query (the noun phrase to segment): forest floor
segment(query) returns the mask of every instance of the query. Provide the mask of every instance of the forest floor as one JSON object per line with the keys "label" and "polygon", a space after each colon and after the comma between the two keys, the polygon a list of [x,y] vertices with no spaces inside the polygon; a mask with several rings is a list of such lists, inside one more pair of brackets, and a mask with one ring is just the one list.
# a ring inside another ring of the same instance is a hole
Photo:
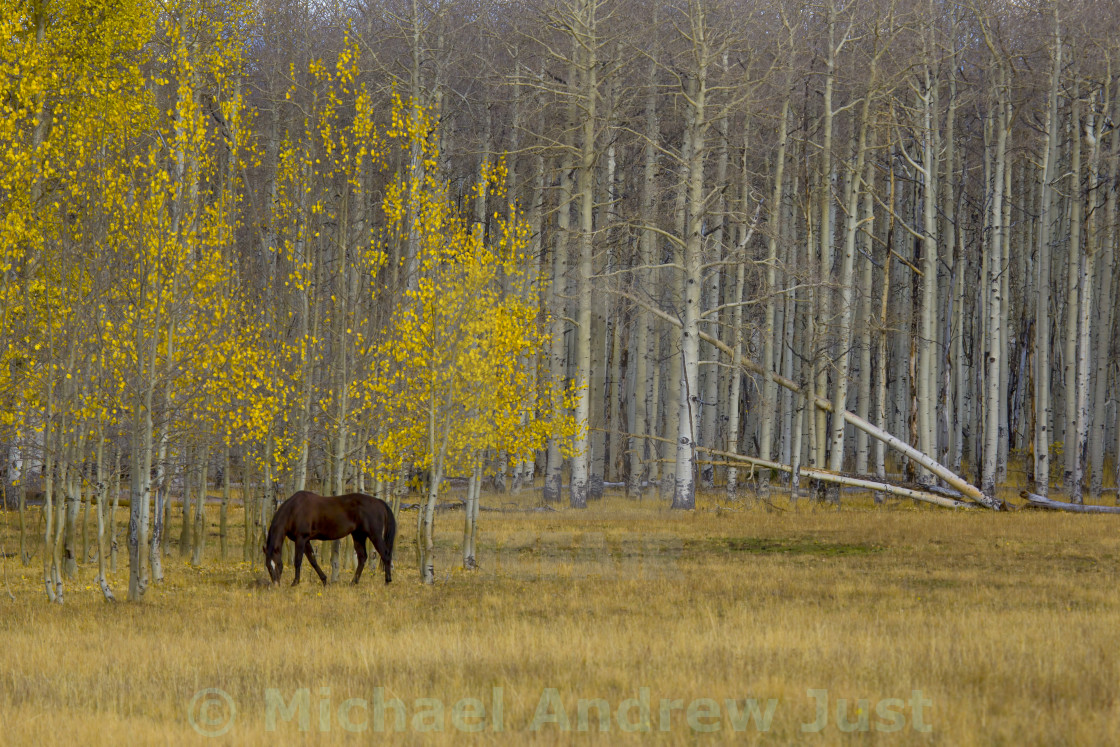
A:
{"label": "forest floor", "polygon": [[[0,741],[12,744],[190,743],[371,742],[401,726],[393,741],[418,744],[458,742],[563,744],[590,739],[598,742],[832,744],[1104,744],[1120,739],[1120,516],[926,509],[901,500],[874,509],[868,500],[846,496],[843,510],[777,499],[770,507],[701,498],[696,512],[671,512],[658,503],[610,496],[583,511],[481,513],[478,571],[460,571],[461,511],[437,514],[436,585],[418,583],[414,512],[402,513],[392,585],[385,587],[380,569],[368,568],[359,585],[321,586],[305,564],[302,585],[268,588],[259,555],[242,562],[240,514],[234,512],[230,560],[220,560],[214,508],[202,567],[191,567],[172,544],[164,581],[150,588],[141,604],[106,604],[95,582],[96,563],[83,563],[59,607],[46,602],[38,511],[31,511],[35,555],[27,568],[18,559],[15,513],[0,513]],[[110,578],[119,598],[128,592],[123,543],[119,569]],[[483,504],[494,508],[512,499],[483,495]]]}

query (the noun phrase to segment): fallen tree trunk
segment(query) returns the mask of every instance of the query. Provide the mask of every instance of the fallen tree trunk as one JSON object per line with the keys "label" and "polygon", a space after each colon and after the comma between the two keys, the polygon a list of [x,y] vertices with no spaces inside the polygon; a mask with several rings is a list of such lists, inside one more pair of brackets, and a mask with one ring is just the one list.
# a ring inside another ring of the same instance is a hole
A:
{"label": "fallen tree trunk", "polygon": [[[857,488],[885,492],[950,508],[971,508],[985,504],[957,500],[948,496],[968,497],[949,489],[911,484],[897,484],[821,469],[801,467],[800,472],[810,478]],[[697,450],[732,461],[764,467],[769,469],[791,473],[793,467],[781,463],[705,447],[697,446]],[[675,443],[670,439],[649,435],[642,438],[667,443]]]}
{"label": "fallen tree trunk", "polygon": [[[514,506],[493,507],[485,506],[479,506],[479,510],[485,512],[514,513],[540,513],[555,512],[555,509],[548,506],[520,507]],[[455,501],[441,502],[436,505],[435,511],[439,512],[463,510],[466,506],[466,501]],[[400,512],[416,510],[422,507],[419,503],[402,504],[399,508]]]}
{"label": "fallen tree trunk", "polygon": [[[1003,506],[996,496],[988,496],[948,468],[904,441],[879,428],[855,414],[845,410],[841,414],[845,421],[875,439],[881,441],[918,464],[944,481],[967,498],[986,507],[999,511]],[[762,366],[751,360],[742,357],[740,366],[744,371],[764,376],[791,391],[802,396],[807,396],[795,382],[772,371],[765,370]],[[647,301],[619,290],[618,293],[641,305],[652,314],[669,323],[680,326],[680,320],[651,305]],[[734,353],[730,346],[709,334],[701,331],[700,338],[730,356]],[[824,411],[833,412],[832,402],[819,395],[814,395],[813,404]],[[808,475],[810,471],[800,470]]]}
{"label": "fallen tree trunk", "polygon": [[1111,506],[1076,504],[1058,501],[1036,494],[1023,491],[1019,495],[1028,501],[1028,507],[1033,507],[1052,510],[1058,510],[1079,513],[1108,514],[1120,514],[1120,506]]}
{"label": "fallen tree trunk", "polygon": [[[801,467],[800,472],[807,477],[825,482],[889,493],[949,508],[972,508],[978,504],[961,501],[909,487],[851,476],[827,470],[813,468]],[[766,468],[791,473],[791,466],[772,461],[725,452],[707,449],[708,453]]]}

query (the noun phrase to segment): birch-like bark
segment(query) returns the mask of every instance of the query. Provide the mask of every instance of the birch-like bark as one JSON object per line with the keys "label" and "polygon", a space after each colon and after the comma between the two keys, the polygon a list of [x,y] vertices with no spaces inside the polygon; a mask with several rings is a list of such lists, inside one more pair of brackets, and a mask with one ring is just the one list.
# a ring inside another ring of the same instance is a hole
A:
{"label": "birch-like bark", "polygon": [[[774,371],[776,337],[775,320],[777,297],[777,268],[780,227],[782,219],[782,200],[792,91],[787,91],[778,120],[778,143],[775,155],[768,230],[768,241],[764,291],[766,298],[762,335],[763,339],[763,370]],[[770,377],[763,380],[760,404],[759,457],[764,460],[770,460],[777,386]],[[735,327],[736,341],[735,351],[741,360],[742,350],[741,307],[737,306]],[[765,499],[771,478],[769,470],[760,470],[758,477],[759,486]],[[742,303],[744,277],[742,273],[745,256],[741,255],[737,285],[738,301]],[[744,165],[743,188],[743,211],[747,214],[747,194],[746,169]],[[738,409],[738,380],[741,376],[736,374],[732,408]],[[736,425],[732,432],[737,434],[738,413],[736,411]],[[738,448],[729,448],[732,453]],[[738,360],[734,368],[738,371]],[[729,478],[729,494],[731,489]]]}
{"label": "birch-like bark", "polygon": [[477,568],[476,550],[477,524],[479,501],[482,479],[482,463],[481,454],[475,456],[471,474],[468,485],[468,490],[464,508],[463,564],[463,568],[467,570],[473,570]]}
{"label": "birch-like bark", "polygon": [[[668,332],[661,340],[662,350],[658,359],[662,361],[661,372],[661,433],[679,435],[682,385],[683,332],[680,318],[675,318]],[[685,236],[687,224],[687,176],[684,172],[687,168],[692,140],[692,127],[685,126],[683,135],[682,160],[684,164],[675,184],[673,217],[675,236]],[[671,506],[675,500],[679,445],[679,440],[663,449],[664,458],[659,497],[668,494]],[[672,307],[681,300],[680,289],[684,282],[683,276],[675,267],[659,269],[662,307]],[[663,252],[664,257],[674,263],[678,256],[679,244],[670,242]]]}
{"label": "birch-like bark", "polygon": [[[548,308],[541,296],[542,280],[543,243],[542,239],[545,162],[543,150],[538,149],[532,159],[533,168],[529,188],[528,222],[530,231],[530,244],[529,251],[531,262],[530,280],[519,290],[527,303],[536,304],[538,308]],[[532,487],[535,480],[535,454],[527,454],[516,464],[513,481],[513,491],[517,492],[526,485]],[[521,85],[516,85],[514,99],[516,105],[511,146],[511,151],[518,150],[521,142]],[[543,351],[533,350],[527,357],[526,367],[536,383],[540,357]],[[516,188],[515,169],[510,167],[506,195],[513,196]],[[525,412],[521,420],[527,426],[534,403],[531,394],[525,403]],[[512,221],[515,203],[510,199],[509,217]]]}
{"label": "birch-like bark", "polygon": [[596,108],[598,96],[598,64],[596,42],[597,0],[581,0],[579,22],[581,26],[578,38],[573,39],[573,54],[576,60],[581,84],[579,95],[580,129],[579,158],[575,199],[578,217],[578,247],[576,349],[576,376],[580,387],[577,399],[575,417],[579,431],[575,439],[571,468],[569,495],[570,507],[586,508],[590,480],[591,448],[590,432],[592,333],[592,277],[594,196],[593,192],[596,154]]}
{"label": "birch-like bark", "polygon": [[192,547],[192,519],[194,503],[193,487],[197,472],[195,468],[197,457],[194,453],[194,449],[190,446],[186,446],[185,450],[187,457],[187,462],[183,467],[184,478],[181,505],[181,520],[178,547],[179,558],[186,558]]}
{"label": "birch-like bark", "polygon": [[921,317],[918,344],[919,351],[918,390],[918,449],[924,453],[937,456],[935,425],[936,421],[937,356],[936,346],[936,329],[939,261],[937,231],[937,195],[938,151],[935,134],[937,123],[937,83],[928,64],[924,68],[923,92],[921,99],[923,115],[923,161],[919,172],[922,176],[923,214],[922,286]]}
{"label": "birch-like bark", "polygon": [[680,293],[683,304],[681,335],[680,399],[676,429],[676,468],[672,507],[677,508],[696,508],[696,445],[700,414],[700,295],[702,276],[701,204],[703,196],[703,137],[702,126],[707,85],[703,80],[705,71],[701,68],[697,83],[693,86],[687,127],[691,130],[687,177],[688,205],[685,221],[683,268]]}
{"label": "birch-like bark", "polygon": [[[746,263],[738,252],[739,259],[737,263],[735,280],[731,297],[736,305],[732,313],[733,339],[732,368],[728,400],[728,423],[727,450],[731,453],[737,453],[739,447],[738,440],[740,425],[740,400],[743,375],[740,370],[744,342],[742,314],[742,306],[745,283],[745,271]],[[735,500],[738,496],[738,468],[733,464],[727,468],[726,492],[729,500]],[[768,495],[769,487],[769,477],[765,480],[760,480],[760,484]],[[747,229],[745,225],[739,229],[745,233]]]}
{"label": "birch-like bark", "polygon": [[79,551],[77,533],[77,527],[82,500],[81,477],[80,473],[84,440],[79,435],[74,442],[68,445],[66,452],[68,455],[62,470],[63,477],[61,481],[65,499],[65,535],[63,553],[62,571],[66,578],[72,580],[77,576]]}
{"label": "birch-like bark", "polygon": [[[332,315],[336,326],[334,331],[336,351],[332,375],[334,394],[333,399],[336,403],[334,442],[332,446],[331,481],[332,493],[337,496],[345,493],[345,474],[350,426],[349,417],[349,401],[351,370],[349,335],[356,323],[352,316],[353,300],[356,293],[356,274],[350,260],[350,207],[352,200],[351,184],[347,183],[343,188],[339,211],[336,244],[336,265],[341,271],[338,286],[341,303],[337,304]],[[330,568],[330,582],[338,583],[341,560],[341,540],[332,540],[331,545]],[[347,559],[352,552],[352,545],[347,552]]]}
{"label": "birch-like bark", "polygon": [[[650,398],[648,374],[649,352],[652,330],[652,318],[637,304],[632,313],[633,335],[634,374],[629,447],[630,470],[627,492],[629,496],[641,496],[644,479],[647,475],[645,456],[647,451],[652,455],[654,450],[643,437],[653,430],[654,419],[649,415],[656,412],[656,408],[649,408]],[[633,274],[633,281],[639,292],[651,292],[648,286],[652,274],[645,268],[655,263],[657,239],[652,227],[656,203],[655,184],[658,160],[657,144],[660,133],[660,121],[657,111],[657,94],[655,86],[649,85],[644,104],[644,120],[643,165],[640,200],[640,219],[642,226],[639,238],[638,265]],[[650,64],[649,76],[651,81],[655,80],[657,60],[653,59]]]}
{"label": "birch-like bark", "polygon": [[[149,545],[149,560],[151,565],[153,582],[158,583],[163,581],[162,559],[168,552],[170,529],[170,481],[167,465],[170,440],[171,408],[168,398],[168,388],[164,386],[162,404],[163,413],[160,420],[156,464],[156,473],[154,489],[154,506],[151,537]],[[169,381],[174,365],[175,336],[169,329],[166,334],[167,346],[167,356],[165,374]]]}
{"label": "birch-like bark", "polygon": [[206,522],[205,503],[207,494],[208,480],[209,452],[208,446],[204,445],[199,450],[200,458],[197,468],[199,475],[197,488],[198,494],[194,511],[194,525],[192,533],[192,549],[191,564],[196,567],[200,565],[205,546],[206,528]]}
{"label": "birch-like bark", "polygon": [[[1000,348],[1003,352],[1000,359],[999,392],[1009,391],[1011,362],[1009,341],[1012,334],[1011,313],[1014,304],[1011,294],[1010,265],[1012,256],[1027,254],[1028,252],[1012,252],[1012,199],[1012,170],[1009,166],[1004,169],[1002,233],[1002,246],[1003,270],[1000,274],[1001,296]],[[999,407],[999,426],[1000,430],[997,461],[997,484],[1007,483],[1007,473],[1010,450],[1010,409],[1005,403]],[[1024,357],[1024,365],[1019,380],[1024,381],[1029,375]],[[1026,317],[1026,304],[1021,301],[1019,305]],[[1010,117],[1011,105],[1008,101],[1008,116]],[[1009,139],[1011,123],[1008,128]]]}
{"label": "birch-like bark", "polygon": [[[827,27],[828,39],[821,119],[822,136],[817,209],[819,252],[815,263],[819,269],[819,276],[822,283],[831,277],[834,246],[834,201],[833,197],[834,177],[832,162],[833,139],[836,116],[833,105],[837,62],[842,47],[849,37],[845,33],[841,41],[837,43],[837,4],[830,0],[827,10]],[[814,370],[810,385],[813,396],[828,396],[828,369],[826,361],[829,348],[826,337],[833,309],[829,293],[823,287],[810,293],[814,299],[812,364]],[[810,464],[815,468],[827,464],[827,415],[810,406],[808,415],[813,424],[810,434]]]}
{"label": "birch-like bark", "polygon": [[[971,271],[965,260],[964,222],[949,228],[957,233],[953,281],[953,307],[951,333],[950,360],[953,372],[953,405],[952,409],[948,466],[956,472],[960,472],[964,454],[964,424],[970,421],[972,412],[976,408],[975,397],[968,387],[969,371],[965,364],[965,330],[966,320],[978,315],[975,310],[970,315],[966,310],[966,275]],[[978,436],[974,431],[971,435],[974,440]]]}
{"label": "birch-like bark", "polygon": [[108,549],[106,541],[106,504],[109,492],[104,469],[104,451],[105,441],[102,428],[99,423],[97,438],[96,463],[96,546],[98,562],[98,573],[95,580],[101,590],[106,601],[116,601],[108,580]]}
{"label": "birch-like bark", "polygon": [[[603,294],[602,305],[606,307],[606,359],[609,363],[605,392],[606,400],[603,411],[606,415],[603,456],[603,471],[599,473],[594,486],[598,497],[602,497],[604,481],[618,482],[623,472],[622,436],[622,400],[626,393],[629,358],[624,352],[624,308],[617,294]],[[612,76],[608,86],[605,180],[605,206],[600,209],[610,217],[602,221],[609,228],[606,237],[606,271],[611,275],[624,264],[621,241],[617,230],[611,230],[610,226],[617,223],[621,204],[621,173],[619,169],[618,125],[620,101],[620,76]],[[621,53],[621,44],[616,41],[613,54],[617,60]]]}
{"label": "birch-like bark", "polygon": [[[566,280],[570,233],[571,171],[572,166],[570,156],[565,154],[560,161],[559,200],[557,211],[557,229],[554,237],[552,255],[553,264],[552,281],[550,288],[551,330],[550,375],[553,381],[560,382],[565,381],[565,320],[564,285]],[[545,504],[559,502],[561,498],[563,459],[558,439],[550,439],[548,443],[546,473],[542,495]]]}
{"label": "birch-like bark", "polygon": [[1078,421],[1078,330],[1081,302],[1079,288],[1082,281],[1081,210],[1083,195],[1081,185],[1081,105],[1075,71],[1074,91],[1070,117],[1066,126],[1069,148],[1070,171],[1068,187],[1063,190],[1069,193],[1069,240],[1066,253],[1066,284],[1064,297],[1065,327],[1062,341],[1063,419],[1063,460],[1062,487],[1075,503],[1081,503],[1080,459]]}
{"label": "birch-like bark", "polygon": [[[891,168],[888,172],[889,178],[888,204],[891,208],[888,219],[883,277],[880,298],[876,357],[878,369],[876,380],[875,422],[880,428],[887,429],[887,386],[888,346],[890,326],[888,316],[896,221],[895,212],[897,185],[895,169]],[[874,446],[874,459],[875,475],[880,478],[885,478],[886,462],[885,443],[881,440],[877,440]],[[893,139],[887,146],[893,163],[894,157]],[[880,495],[876,494],[876,501],[880,501]]]}
{"label": "birch-like bark", "polygon": [[[438,424],[436,394],[433,382],[433,387],[429,394],[429,452],[432,456],[432,462],[426,500],[418,511],[417,550],[422,583],[427,584],[434,584],[434,539],[433,535],[435,511],[438,499],[438,493],[443,479],[445,462],[448,449],[450,429],[444,426],[442,434],[436,433]],[[449,390],[446,407],[450,407],[451,395]]]}
{"label": "birch-like bark", "polygon": [[146,345],[138,348],[146,351],[146,379],[141,397],[141,406],[136,408],[133,423],[134,442],[131,473],[132,477],[128,534],[129,562],[129,601],[139,601],[146,590],[149,582],[148,569],[144,561],[148,546],[149,510],[151,486],[152,442],[153,431],[152,408],[156,360],[156,346],[154,336],[150,336]]}
{"label": "birch-like bark", "polygon": [[[1093,418],[1089,446],[1090,492],[1095,500],[1099,499],[1103,489],[1104,459],[1107,417],[1105,407],[1108,397],[1109,354],[1114,320],[1112,289],[1117,240],[1120,235],[1116,228],[1117,204],[1117,190],[1113,189],[1107,192],[1103,225],[1108,226],[1107,235],[1102,235],[1100,243],[1099,300],[1096,306],[1096,330],[1094,372]],[[1110,152],[1107,168],[1109,174],[1115,175],[1120,167],[1120,131],[1114,126],[1111,130]],[[1120,121],[1120,96],[1108,92],[1115,90],[1106,84],[1103,112],[1113,111],[1112,122]],[[1093,176],[1090,182],[1095,200],[1100,192],[1101,177]],[[1103,136],[1104,128],[1100,127],[1096,135],[1099,141]],[[1090,215],[1094,221],[1100,205]],[[1120,448],[1115,455],[1120,464]]]}
{"label": "birch-like bark", "polygon": [[[709,269],[709,275],[703,286],[704,304],[710,334],[718,338],[723,330],[719,319],[725,315],[718,311],[721,301],[722,263],[724,259],[724,241],[726,202],[726,190],[721,189],[718,194],[716,211],[713,219],[716,223],[710,241],[714,258],[719,264]],[[706,357],[710,363],[704,371],[700,443],[714,449],[717,445],[718,414],[723,410],[737,409],[739,400],[729,401],[721,408],[720,395],[723,368],[718,365],[720,355],[716,349],[708,347]],[[718,144],[716,150],[716,184],[726,185],[729,160],[727,137],[728,118],[724,114],[718,121]],[[705,465],[701,472],[705,488],[712,489],[715,484],[715,468],[711,465]],[[726,73],[728,62],[725,54],[721,69]],[[749,138],[744,134],[744,142],[749,144]]]}
{"label": "birch-like bark", "polygon": [[[44,560],[43,580],[49,601],[62,603],[61,586],[56,591],[56,570],[54,554],[51,549],[54,545],[54,523],[55,519],[54,502],[54,451],[52,443],[55,398],[53,386],[48,382],[44,427],[43,483],[44,548],[43,552]],[[49,352],[53,352],[53,334],[48,334]]]}
{"label": "birch-like bark", "polygon": [[[18,503],[19,545],[20,560],[23,567],[29,566],[31,561],[31,555],[28,551],[27,516],[27,480],[23,472],[22,456],[23,448],[21,444],[19,461],[14,463],[16,467],[15,473],[19,482],[17,499]],[[19,395],[21,404],[25,401],[22,391]]]}
{"label": "birch-like bark", "polygon": [[121,469],[122,449],[119,445],[116,450],[113,475],[111,483],[111,489],[112,500],[109,508],[108,519],[108,535],[110,572],[116,573],[118,561],[118,546],[116,530],[116,517],[119,503],[121,480]]}
{"label": "birch-like bark", "polygon": [[[729,299],[734,305],[732,312],[732,362],[728,400],[727,451],[736,454],[739,449],[740,418],[743,374],[741,368],[745,341],[743,315],[746,286],[746,252],[755,227],[746,223],[750,210],[750,178],[747,154],[747,136],[744,134],[744,154],[740,180],[740,207],[744,220],[739,226],[739,235],[734,256],[736,268],[735,282]],[[768,245],[768,296],[767,303],[771,333],[764,332],[764,351],[768,346],[771,366],[774,358],[773,311],[776,290],[777,238],[776,226],[780,224],[783,205],[781,198],[785,156],[787,120],[783,117],[779,124],[779,144],[775,169],[775,183],[768,221],[771,229]],[[737,499],[738,483],[738,468],[733,464],[727,468],[726,492],[729,500]],[[763,453],[768,459],[768,447],[771,439],[765,415],[759,430]],[[768,495],[769,487],[769,472],[759,479],[760,488]],[[771,404],[768,422],[773,423],[774,409]],[[788,97],[782,111],[788,118]],[[764,386],[771,383],[770,379],[765,379]]]}
{"label": "birch-like bark", "polygon": [[[794,281],[784,294],[783,314],[782,375],[790,381],[800,381],[802,377],[799,372],[801,361],[797,322],[798,297],[799,291]],[[783,243],[782,259],[786,268],[796,263],[796,253],[800,243],[798,238],[799,226],[797,211],[793,206],[793,197],[799,193],[800,176],[798,171],[794,170],[788,194],[785,198],[784,225],[786,239]],[[800,426],[800,419],[796,412],[797,402],[802,398],[795,398],[788,388],[780,388],[782,410],[782,463],[793,465],[795,432]],[[783,283],[788,283],[797,276],[790,273],[783,273]]]}
{"label": "birch-like bark", "polygon": [[[873,254],[874,196],[876,169],[872,166],[867,169],[867,173],[861,221],[863,225],[862,244],[864,257],[860,262],[859,286],[861,290],[859,305],[858,343],[859,367],[857,415],[870,421],[871,413],[871,387],[873,378],[872,363],[872,309],[874,274]],[[867,474],[869,459],[869,437],[865,432],[856,430],[856,474]]]}
{"label": "birch-like bark", "polygon": [[[1084,197],[1081,181],[1081,99],[1075,88],[1075,95],[1071,126],[1071,166],[1073,187],[1070,191],[1071,206],[1069,258],[1068,271],[1074,280],[1067,279],[1067,315],[1075,320],[1067,325],[1067,333],[1072,332],[1075,339],[1076,360],[1073,369],[1073,381],[1067,380],[1067,394],[1071,384],[1075,395],[1071,401],[1067,395],[1067,427],[1069,427],[1069,408],[1073,411],[1072,427],[1066,438],[1066,448],[1071,451],[1069,464],[1072,468],[1067,490],[1073,502],[1082,503],[1085,446],[1088,440],[1089,414],[1089,383],[1090,307],[1095,280],[1097,255],[1094,235],[1089,235],[1083,250],[1081,244],[1082,205]],[[1099,154],[1096,145],[1096,138],[1090,134],[1090,180]],[[1077,284],[1073,293],[1068,293],[1068,284]],[[1092,131],[1094,125],[1088,124],[1088,133]]]}
{"label": "birch-like bark", "polygon": [[88,481],[83,480],[79,473],[76,483],[76,488],[81,496],[81,531],[82,535],[81,546],[81,551],[78,557],[79,565],[88,562],[90,545],[89,524],[90,508],[95,499],[96,484],[92,480]]}
{"label": "birch-like bark", "polygon": [[999,66],[995,95],[996,113],[995,117],[996,139],[995,163],[992,184],[993,192],[990,217],[991,235],[988,254],[988,310],[987,353],[983,463],[980,490],[991,499],[995,497],[999,444],[1004,435],[1000,427],[1000,410],[1004,400],[1000,387],[1000,374],[1002,353],[1003,287],[1001,277],[1004,273],[1003,245],[1004,215],[1003,205],[1007,154],[1007,139],[1010,122],[1008,96],[1008,73],[1004,67]]}
{"label": "birch-like bark", "polygon": [[61,428],[57,438],[58,449],[61,455],[56,468],[58,473],[56,478],[59,490],[63,493],[63,497],[58,498],[55,502],[54,534],[44,549],[51,557],[52,578],[54,585],[55,601],[61,604],[63,600],[63,554],[65,515],[65,498],[66,482],[69,475],[70,463],[70,457],[67,453],[68,447],[64,445],[63,434],[67,433],[69,428],[68,418],[64,415],[60,423]]}
{"label": "birch-like bark", "polygon": [[686,223],[683,252],[680,294],[683,304],[681,330],[681,361],[677,434],[675,484],[671,507],[678,509],[691,509],[695,508],[696,441],[699,430],[699,353],[701,310],[703,197],[707,83],[709,56],[706,22],[702,7],[692,5],[690,12],[692,49],[695,57],[695,68],[686,88],[686,127],[688,131],[685,183],[686,197]]}
{"label": "birch-like bark", "polygon": [[943,152],[944,170],[937,183],[941,191],[939,236],[942,246],[942,255],[947,259],[948,283],[943,296],[947,305],[941,327],[943,334],[940,361],[941,368],[937,433],[940,446],[938,459],[959,473],[960,460],[952,457],[958,441],[955,430],[964,415],[963,403],[955,396],[954,383],[960,377],[959,355],[960,332],[954,333],[961,318],[961,298],[957,293],[958,281],[964,268],[963,255],[958,256],[956,206],[958,197],[954,192],[960,185],[956,178],[957,141],[956,124],[958,103],[957,80],[959,65],[956,40],[959,36],[958,17],[954,9],[951,16],[948,85],[948,101],[944,139],[938,138],[938,143]]}
{"label": "birch-like bark", "polygon": [[1034,444],[1035,493],[1048,497],[1050,462],[1050,425],[1052,418],[1050,376],[1050,303],[1051,250],[1059,229],[1056,191],[1054,185],[1058,168],[1058,147],[1060,140],[1058,121],[1058,95],[1062,66],[1062,38],[1057,6],[1054,6],[1054,20],[1053,63],[1048,101],[1046,146],[1042,177],[1040,207],[1041,212],[1037,248],[1037,278],[1035,290],[1035,334],[1034,341],[1035,363],[1034,375],[1035,411]]}
{"label": "birch-like bark", "polygon": [[[839,327],[838,331],[839,351],[834,369],[836,378],[833,396],[833,412],[837,414],[833,417],[828,469],[837,473],[843,469],[846,422],[844,418],[839,416],[846,408],[849,387],[850,353],[853,338],[852,323],[853,313],[852,288],[856,248],[861,222],[859,218],[860,187],[866,164],[868,131],[870,123],[871,102],[874,94],[878,56],[871,62],[868,88],[864,96],[856,145],[854,165],[849,172],[846,191],[846,207],[845,238],[838,279],[839,291]],[[839,504],[839,490],[835,489],[831,491],[833,502]]]}

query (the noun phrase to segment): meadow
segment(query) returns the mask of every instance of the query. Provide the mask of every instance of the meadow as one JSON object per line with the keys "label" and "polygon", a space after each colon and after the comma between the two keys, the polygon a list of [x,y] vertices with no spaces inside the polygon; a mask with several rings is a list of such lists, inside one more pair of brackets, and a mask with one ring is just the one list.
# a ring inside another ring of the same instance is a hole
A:
{"label": "meadow", "polygon": [[[0,513],[0,740],[13,744],[55,743],[271,744],[284,739],[313,743],[392,741],[406,744],[599,742],[815,744],[1087,744],[1115,742],[1120,735],[1120,588],[1120,518],[1028,512],[950,511],[898,501],[877,508],[846,495],[844,509],[775,500],[771,506],[701,496],[694,512],[672,512],[661,503],[610,495],[585,510],[482,512],[477,571],[460,571],[461,511],[437,514],[436,584],[420,585],[414,546],[416,512],[403,512],[391,586],[372,568],[359,584],[320,585],[306,567],[301,586],[269,588],[260,558],[244,562],[237,542],[226,561],[219,558],[215,509],[203,564],[194,568],[172,548],[163,582],[150,588],[141,604],[106,604],[94,582],[96,563],[83,563],[61,606],[46,603],[40,550],[25,568],[16,555],[15,514]],[[124,557],[111,582],[121,597],[127,585]],[[509,507],[510,496],[483,495],[484,508]],[[241,537],[236,510],[233,538]]]}

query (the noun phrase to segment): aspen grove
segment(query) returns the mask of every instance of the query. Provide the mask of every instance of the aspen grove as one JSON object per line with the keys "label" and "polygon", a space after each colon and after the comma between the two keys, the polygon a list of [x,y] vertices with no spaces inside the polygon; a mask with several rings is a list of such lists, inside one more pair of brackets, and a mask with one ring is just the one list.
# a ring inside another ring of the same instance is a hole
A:
{"label": "aspen grove", "polygon": [[[254,559],[277,503],[296,490],[371,492],[400,510],[410,487],[420,486],[415,539],[422,579],[432,583],[434,513],[450,480],[467,482],[462,566],[473,567],[481,485],[534,502],[585,507],[610,487],[678,509],[695,509],[698,490],[766,500],[771,492],[840,505],[844,485],[942,506],[1004,508],[1012,486],[1072,509],[1114,495],[1120,461],[1117,253],[1120,249],[1120,2],[971,0],[599,0],[308,2],[279,0],[8,0],[0,13],[0,485],[20,519],[20,558],[31,563],[30,533],[39,532],[43,590],[59,603],[79,564],[95,559],[102,594],[137,600],[162,578],[174,526],[180,555],[202,564],[209,511],[218,511],[220,554]],[[128,565],[128,590],[113,590],[107,569]],[[244,528],[226,520],[233,500],[244,501]],[[331,576],[353,559],[334,543]]]}

